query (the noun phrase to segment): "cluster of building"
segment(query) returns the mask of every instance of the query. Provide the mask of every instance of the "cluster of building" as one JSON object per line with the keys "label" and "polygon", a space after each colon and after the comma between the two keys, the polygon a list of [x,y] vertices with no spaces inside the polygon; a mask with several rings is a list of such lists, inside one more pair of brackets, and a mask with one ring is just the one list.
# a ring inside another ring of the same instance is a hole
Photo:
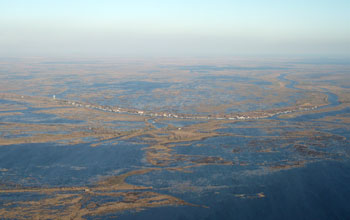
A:
{"label": "cluster of building", "polygon": [[85,103],[75,101],[61,100],[57,100],[54,94],[53,99],[63,104],[68,104],[77,107],[82,107],[117,113],[123,113],[140,115],[144,116],[157,117],[171,118],[184,119],[207,120],[212,120],[210,119],[219,120],[240,120],[261,119],[271,117],[278,115],[291,113],[296,112],[313,110],[318,108],[318,106],[308,107],[310,108],[302,107],[289,107],[284,110],[269,110],[262,112],[249,112],[244,114],[240,113],[227,115],[216,115],[212,116],[212,115],[205,116],[185,114],[176,114],[165,112],[158,112],[158,113],[147,111],[138,110],[115,107]]}

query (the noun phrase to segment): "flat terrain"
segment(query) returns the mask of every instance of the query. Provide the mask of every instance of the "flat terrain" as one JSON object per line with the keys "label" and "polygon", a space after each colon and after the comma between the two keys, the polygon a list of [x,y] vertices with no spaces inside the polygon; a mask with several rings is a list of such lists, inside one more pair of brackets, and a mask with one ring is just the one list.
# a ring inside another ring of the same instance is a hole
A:
{"label": "flat terrain", "polygon": [[[24,59],[0,59],[0,217],[7,219],[140,219],[144,218],[175,219],[255,219],[259,218],[278,219],[345,219],[350,217],[347,206],[350,197],[348,169],[350,165],[350,63],[339,63],[328,60],[292,59],[201,59],[182,60],[176,59],[120,59],[92,60],[28,58]],[[285,210],[282,214],[275,209]]]}

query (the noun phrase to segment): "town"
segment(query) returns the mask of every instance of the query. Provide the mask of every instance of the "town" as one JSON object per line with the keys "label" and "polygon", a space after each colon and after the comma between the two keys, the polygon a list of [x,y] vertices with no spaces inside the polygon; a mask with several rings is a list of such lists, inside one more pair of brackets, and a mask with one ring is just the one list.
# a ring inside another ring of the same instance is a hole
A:
{"label": "town", "polygon": [[260,119],[267,118],[279,115],[292,113],[297,112],[302,112],[314,110],[320,107],[316,105],[309,107],[305,107],[302,105],[296,105],[278,109],[274,109],[263,111],[253,112],[239,113],[208,115],[205,116],[201,115],[187,114],[164,112],[154,112],[142,110],[130,109],[112,106],[101,105],[86,103],[79,101],[73,101],[60,99],[56,99],[56,95],[53,95],[53,100],[61,104],[66,104],[71,105],[75,107],[89,108],[109,112],[122,113],[153,117],[162,118],[188,119],[203,120],[256,120]]}

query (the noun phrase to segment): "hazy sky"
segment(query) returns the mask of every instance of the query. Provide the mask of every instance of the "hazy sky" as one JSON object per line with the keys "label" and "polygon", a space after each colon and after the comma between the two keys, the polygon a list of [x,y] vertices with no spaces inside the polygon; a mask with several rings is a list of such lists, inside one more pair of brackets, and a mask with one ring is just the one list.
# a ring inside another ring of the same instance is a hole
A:
{"label": "hazy sky", "polygon": [[243,54],[294,54],[349,55],[350,47],[350,0],[197,0],[94,0],[0,0],[0,56],[84,55],[97,56],[125,55],[129,56],[142,55],[180,56],[185,55],[217,55],[221,56]]}

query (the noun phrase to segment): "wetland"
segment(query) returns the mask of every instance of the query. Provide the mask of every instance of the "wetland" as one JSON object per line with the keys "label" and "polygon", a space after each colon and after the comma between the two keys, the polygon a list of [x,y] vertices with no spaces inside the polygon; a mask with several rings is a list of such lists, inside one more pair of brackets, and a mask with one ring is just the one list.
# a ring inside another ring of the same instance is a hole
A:
{"label": "wetland", "polygon": [[305,63],[302,59],[273,59],[269,60],[233,59],[196,59],[188,60],[154,59],[60,60],[35,58],[26,60],[0,60],[0,217],[6,219],[232,219],[337,219],[350,218],[348,208],[350,193],[348,185],[350,178],[348,171],[350,167],[350,67],[348,63],[324,64]]}

